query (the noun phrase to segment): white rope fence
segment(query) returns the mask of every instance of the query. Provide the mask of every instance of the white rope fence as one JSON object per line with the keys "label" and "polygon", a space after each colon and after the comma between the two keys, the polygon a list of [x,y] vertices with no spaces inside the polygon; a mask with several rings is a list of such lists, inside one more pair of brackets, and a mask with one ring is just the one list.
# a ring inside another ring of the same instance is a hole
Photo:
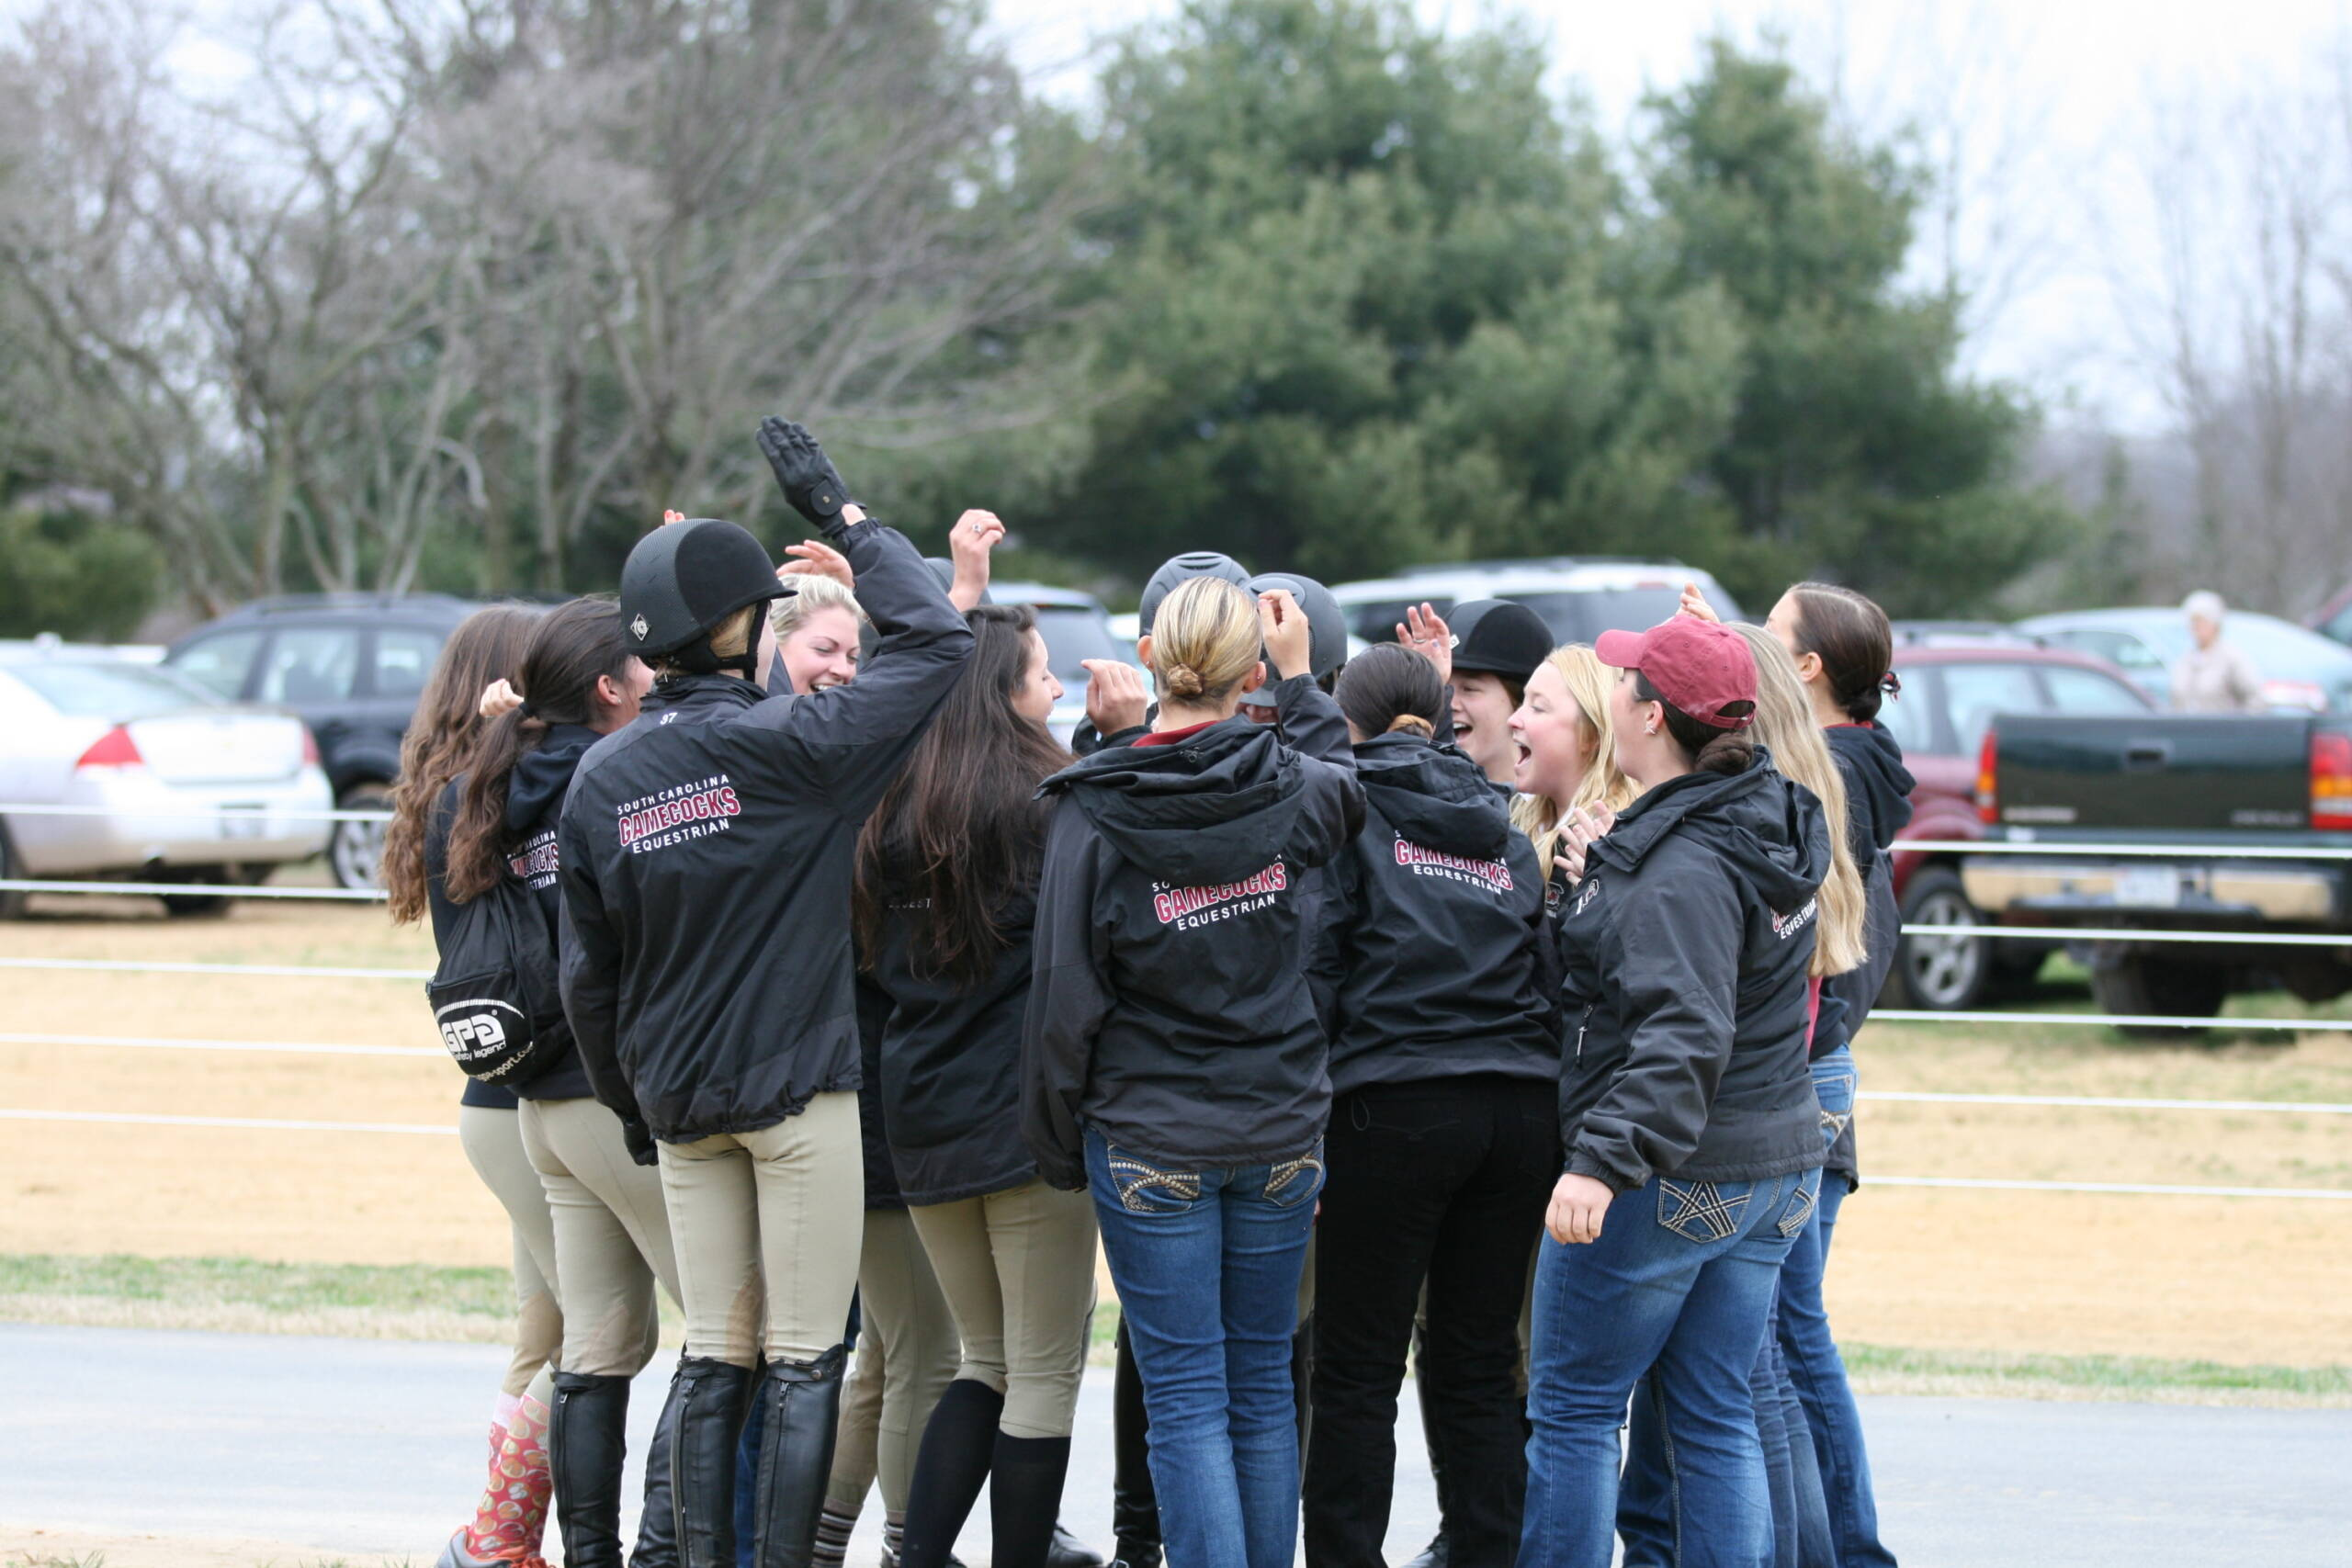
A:
{"label": "white rope fence", "polygon": [[[2352,1116],[2352,1103],[1867,1090],[1857,1098],[1881,1103],[1959,1104],[2102,1111]],[[2352,860],[2352,846],[2256,847],[1919,840],[1898,842],[1894,852],[2004,853],[2242,860]],[[2000,1025],[2042,1023],[2105,1027],[2322,1031],[2352,1029],[2352,1020],[2215,1018],[2081,1013],[2026,1013],[1887,1009],[1875,1011],[1872,1019],[1887,1022]],[[2308,1189],[1873,1175],[1875,1185],[1931,1189],[2338,1201],[2352,1201],[2352,1190]],[[432,971],[355,966],[257,964],[99,959],[0,957],[0,970],[423,982]],[[0,1108],[0,1120],[272,1132],[454,1136],[449,1125]],[[2038,940],[2198,942],[2312,947],[2352,947],[2352,935],[2026,926],[1923,924],[1904,926],[1905,934]],[[446,1058],[437,1047],[32,1032],[0,1032],[0,1044],[349,1056]],[[0,891],[108,896],[205,897],[381,903],[382,890],[5,877]],[[390,812],[231,807],[141,811],[137,816],[224,819],[268,818],[386,822]],[[113,816],[114,807],[7,805],[0,816]]]}
{"label": "white rope fence", "polygon": [[51,817],[126,817],[144,819],[320,820],[390,823],[394,814],[385,809],[338,809],[229,805],[209,807],[166,807],[52,805],[0,805],[0,816]]}

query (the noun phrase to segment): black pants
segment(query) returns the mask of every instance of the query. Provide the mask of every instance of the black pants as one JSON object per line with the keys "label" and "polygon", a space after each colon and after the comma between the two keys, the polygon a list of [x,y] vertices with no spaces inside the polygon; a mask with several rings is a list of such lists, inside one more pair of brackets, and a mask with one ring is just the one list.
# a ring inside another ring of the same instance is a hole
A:
{"label": "black pants", "polygon": [[1509,1568],[1516,1554],[1525,1488],[1523,1403],[1517,1391],[1518,1325],[1531,1255],[1560,1165],[1555,1083],[1482,1075],[1362,1088],[1336,1099],[1327,1137],[1328,1178],[1317,1228],[1313,1432],[1303,1487],[1308,1568],[1380,1568],[1394,1483],[1396,1408],[1422,1283],[1428,1282],[1427,1328],[1418,1389],[1449,1464],[1448,1523],[1453,1568]]}

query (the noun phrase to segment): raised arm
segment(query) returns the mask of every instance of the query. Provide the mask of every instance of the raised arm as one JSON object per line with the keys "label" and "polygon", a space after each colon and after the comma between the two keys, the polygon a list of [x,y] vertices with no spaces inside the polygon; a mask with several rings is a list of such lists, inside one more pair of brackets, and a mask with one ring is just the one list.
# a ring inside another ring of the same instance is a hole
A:
{"label": "raised arm", "polygon": [[862,515],[816,442],[802,428],[772,418],[762,424],[760,444],[788,501],[822,529],[849,562],[861,603],[882,637],[854,682],[758,709],[755,722],[775,728],[804,750],[812,772],[842,814],[858,820],[873,808],[949,692],[972,646],[964,615],[952,604],[906,538]]}

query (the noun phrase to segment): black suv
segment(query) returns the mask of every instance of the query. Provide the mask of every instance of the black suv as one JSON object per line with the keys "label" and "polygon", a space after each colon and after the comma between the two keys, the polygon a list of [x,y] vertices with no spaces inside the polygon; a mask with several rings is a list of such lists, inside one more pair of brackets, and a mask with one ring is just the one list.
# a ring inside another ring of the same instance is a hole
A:
{"label": "black suv", "polygon": [[[277,705],[297,713],[313,732],[340,809],[384,810],[397,773],[401,743],[447,637],[474,606],[441,594],[323,594],[275,597],[253,602],[183,637],[166,652],[164,663],[229,699]],[[328,856],[336,883],[345,887],[376,886],[383,824],[338,820],[329,841]]]}

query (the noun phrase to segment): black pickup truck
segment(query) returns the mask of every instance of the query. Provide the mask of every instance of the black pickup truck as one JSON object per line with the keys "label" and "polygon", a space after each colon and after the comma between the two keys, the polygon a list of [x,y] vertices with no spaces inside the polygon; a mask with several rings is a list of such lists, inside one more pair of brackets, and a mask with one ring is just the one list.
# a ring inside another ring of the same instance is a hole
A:
{"label": "black pickup truck", "polygon": [[[2211,1017],[2231,992],[2282,985],[2305,1000],[2323,1001],[2352,989],[2352,861],[2310,852],[2352,850],[2352,718],[2331,716],[2146,715],[2109,716],[2002,716],[1984,739],[1976,801],[1989,840],[2036,844],[2037,852],[1982,853],[1963,858],[1961,874],[1970,901],[2000,923],[2034,926],[2343,935],[2343,944],[2267,945],[2252,942],[2085,941],[2100,1010],[2119,1014]],[[2126,847],[2155,853],[2104,854],[2070,845]]]}

